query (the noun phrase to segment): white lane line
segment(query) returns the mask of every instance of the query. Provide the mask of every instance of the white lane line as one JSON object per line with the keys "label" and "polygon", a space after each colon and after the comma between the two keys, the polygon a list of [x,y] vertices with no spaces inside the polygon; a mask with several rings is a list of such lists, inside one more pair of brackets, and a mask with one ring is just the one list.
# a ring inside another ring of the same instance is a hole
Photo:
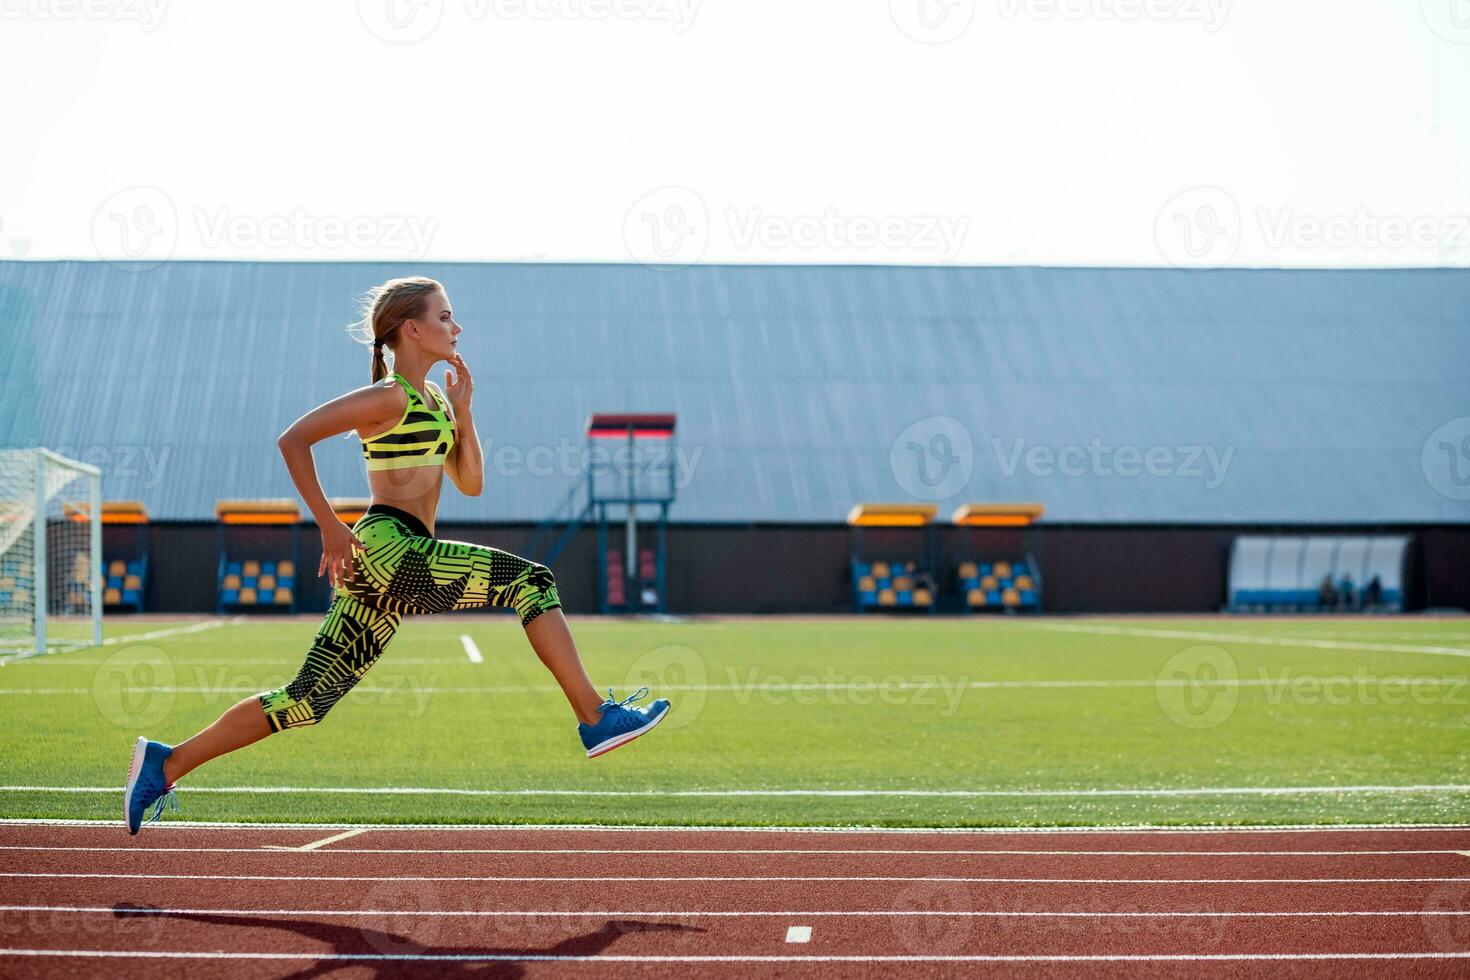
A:
{"label": "white lane line", "polygon": [[856,917],[881,918],[934,917],[976,918],[1101,918],[1105,919],[1236,918],[1346,918],[1373,917],[1470,916],[1470,910],[1409,909],[1405,910],[1338,910],[1204,911],[1182,910],[1152,911],[1020,910],[909,910],[887,909],[847,910],[548,910],[474,909],[470,910],[412,909],[299,909],[159,908],[148,907],[128,908],[121,912],[113,906],[0,905],[0,912],[43,912],[61,914],[95,914],[119,917],[158,916],[322,917],[483,918],[512,917],[576,918],[595,917],[755,918],[760,917],[811,918]]}
{"label": "white lane line", "polygon": [[461,634],[459,638],[466,654],[470,662],[478,664],[483,662],[483,657],[480,651],[472,637],[466,634]]}
{"label": "white lane line", "polygon": [[793,925],[788,928],[785,938],[785,943],[806,943],[810,941],[812,930],[811,926],[799,926]]}
{"label": "white lane line", "polygon": [[1470,649],[1446,646],[1372,643],[1277,636],[1134,627],[1108,626],[1089,624],[1038,623],[1034,624],[1014,624],[1027,628],[1045,631],[1128,636],[1147,638],[1199,640],[1211,642],[1318,649],[1414,653],[1470,657]]}
{"label": "white lane line", "polygon": [[287,952],[142,951],[138,950],[26,949],[0,949],[0,956],[151,959],[432,962],[599,962],[644,964],[663,963],[743,963],[844,962],[856,963],[963,962],[983,963],[1104,962],[1314,961],[1446,960],[1470,958],[1470,951],[1273,953],[1175,954],[984,954],[962,955],[919,954],[889,955],[628,955],[606,954],[427,954]]}
{"label": "white lane line", "polygon": [[[355,794],[408,796],[433,795],[484,797],[552,796],[562,797],[759,798],[790,797],[820,797],[1047,798],[1245,796],[1279,796],[1332,794],[1373,794],[1470,793],[1470,784],[1423,784],[1415,785],[1343,785],[1279,787],[1226,787],[980,790],[953,789],[793,789],[610,790],[538,788],[504,788],[402,787],[190,786],[187,791],[192,794]],[[60,786],[0,785],[0,792],[41,793],[116,793],[116,786]]]}
{"label": "white lane line", "polygon": [[[891,883],[895,882],[962,883],[1145,885],[1325,884],[1436,883],[1456,882],[1470,884],[1470,876],[1255,878],[1065,878],[1061,877],[947,876],[656,876],[639,875],[637,881],[680,882],[718,882]],[[403,882],[410,881],[548,883],[586,883],[588,876],[513,876],[491,875],[469,876],[419,875],[253,875],[71,872],[7,872],[0,872],[0,878],[36,879],[183,880],[223,880],[291,883],[302,882]]]}
{"label": "white lane line", "polygon": [[[523,855],[610,856],[625,855],[842,856],[949,856],[1014,857],[1058,856],[1079,857],[1271,857],[1337,857],[1451,855],[1470,856],[1470,852],[1445,849],[1338,850],[1074,850],[1021,848],[1003,849],[793,848],[350,848],[324,850],[323,854],[430,855]],[[257,853],[261,850],[306,851],[325,842],[301,848],[269,844],[258,847],[165,847],[117,846],[0,845],[0,851],[164,853]],[[326,841],[332,841],[376,828],[362,827]]]}
{"label": "white lane line", "polygon": [[[350,838],[366,832],[369,828],[364,827],[350,830],[297,847],[267,844],[262,845],[260,849],[280,851],[301,852],[311,852],[322,848],[329,844]],[[118,848],[118,850],[126,850],[126,848]]]}
{"label": "white lane line", "polygon": [[[104,647],[121,644],[195,633],[230,625],[240,625],[243,621],[242,616],[229,619],[218,618],[178,627],[171,627],[150,631],[105,637],[99,644]],[[37,657],[61,655],[57,653],[41,654],[32,653],[13,656],[0,657],[0,667]],[[76,651],[96,649],[96,646],[89,646]]]}
{"label": "white lane line", "polygon": [[[602,824],[476,823],[452,824],[253,821],[172,820],[149,826],[150,835],[196,830],[257,832],[362,828],[378,830],[448,833],[496,831],[555,832],[594,832],[614,834],[666,834],[673,832],[700,834],[911,836],[1080,836],[1135,835],[1149,837],[1240,835],[1314,835],[1323,833],[1416,834],[1470,831],[1470,825],[1459,823],[1319,823],[1247,825],[1145,824],[1082,826],[947,826],[803,825]],[[116,819],[0,817],[0,826],[116,828]]]}

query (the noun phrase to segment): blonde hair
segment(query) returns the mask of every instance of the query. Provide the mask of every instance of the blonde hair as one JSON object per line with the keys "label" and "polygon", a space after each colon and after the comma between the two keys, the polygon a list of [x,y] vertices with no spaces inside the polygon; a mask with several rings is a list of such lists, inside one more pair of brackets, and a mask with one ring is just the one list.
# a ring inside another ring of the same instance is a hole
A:
{"label": "blonde hair", "polygon": [[388,364],[382,349],[395,347],[399,339],[399,331],[404,321],[421,318],[425,314],[429,297],[436,291],[442,291],[442,286],[438,281],[425,277],[404,277],[390,280],[369,290],[360,301],[359,310],[361,319],[349,327],[349,332],[359,341],[372,347],[371,379],[374,384],[388,375]]}

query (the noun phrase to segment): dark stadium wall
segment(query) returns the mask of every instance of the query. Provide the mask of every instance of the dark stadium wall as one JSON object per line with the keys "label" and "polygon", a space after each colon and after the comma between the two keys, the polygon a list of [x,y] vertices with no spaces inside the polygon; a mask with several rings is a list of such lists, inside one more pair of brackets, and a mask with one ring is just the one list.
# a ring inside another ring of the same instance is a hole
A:
{"label": "dark stadium wall", "polygon": [[[1206,613],[1218,611],[1224,602],[1230,541],[1239,533],[1361,533],[1368,530],[1414,534],[1405,589],[1409,608],[1470,608],[1470,527],[1394,528],[1133,527],[1047,526],[1035,549],[1041,567],[1046,610],[1061,613],[1153,612],[1160,613]],[[848,570],[850,531],[845,525],[673,525],[668,529],[667,608],[674,613],[833,613],[850,609]],[[201,523],[154,523],[148,530],[150,556],[145,608],[155,612],[211,612],[215,608],[218,571],[218,525]],[[596,612],[596,532],[589,527],[578,534],[554,565],[561,595],[570,613]],[[329,596],[326,580],[316,577],[321,542],[313,526],[299,528],[299,610],[309,612],[325,610]],[[441,537],[475,542],[521,553],[535,530],[528,525],[444,525],[438,529]],[[279,557],[289,539],[285,528],[232,529],[232,551],[239,557]],[[962,531],[940,528],[939,547],[944,556],[940,591],[953,590],[953,566],[966,552]],[[131,530],[109,528],[105,540],[108,557],[132,542]]]}

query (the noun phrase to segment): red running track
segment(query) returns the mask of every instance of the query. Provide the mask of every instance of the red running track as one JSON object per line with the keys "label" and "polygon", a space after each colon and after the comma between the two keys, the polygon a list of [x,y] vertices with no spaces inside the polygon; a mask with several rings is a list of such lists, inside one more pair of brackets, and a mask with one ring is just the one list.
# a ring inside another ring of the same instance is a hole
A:
{"label": "red running track", "polygon": [[1109,976],[1470,977],[1470,828],[1270,831],[870,832],[689,830],[212,828],[161,825],[131,839],[117,826],[0,825],[0,976],[399,977],[650,977]]}

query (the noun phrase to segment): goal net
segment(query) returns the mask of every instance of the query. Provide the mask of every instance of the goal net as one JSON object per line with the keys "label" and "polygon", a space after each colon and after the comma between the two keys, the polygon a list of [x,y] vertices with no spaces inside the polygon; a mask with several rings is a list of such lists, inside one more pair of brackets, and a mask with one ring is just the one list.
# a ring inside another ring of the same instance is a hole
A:
{"label": "goal net", "polygon": [[101,643],[101,575],[100,470],[43,448],[0,449],[0,656],[23,655]]}

